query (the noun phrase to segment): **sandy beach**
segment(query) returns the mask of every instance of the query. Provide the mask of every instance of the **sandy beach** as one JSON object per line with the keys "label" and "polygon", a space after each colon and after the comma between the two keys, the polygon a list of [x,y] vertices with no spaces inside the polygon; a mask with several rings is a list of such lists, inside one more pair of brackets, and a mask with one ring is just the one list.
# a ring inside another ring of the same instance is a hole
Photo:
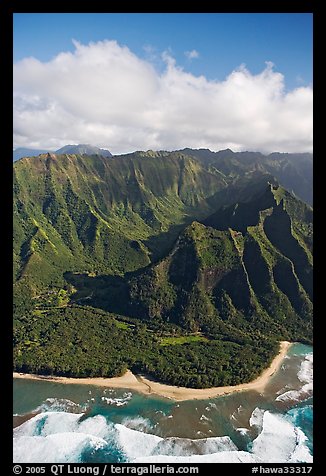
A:
{"label": "sandy beach", "polygon": [[14,378],[32,379],[67,384],[83,384],[108,387],[109,388],[122,388],[137,391],[146,394],[153,394],[178,401],[207,399],[228,394],[235,392],[242,392],[248,390],[255,390],[261,393],[268,383],[270,378],[277,372],[289,348],[292,344],[286,340],[280,343],[280,350],[278,354],[274,359],[269,367],[263,371],[259,377],[248,383],[241,384],[234,386],[216,387],[205,389],[196,389],[167,385],[153,381],[141,375],[134,375],[129,369],[122,377],[106,378],[73,378],[49,376],[42,376],[30,374],[16,373],[12,374]]}

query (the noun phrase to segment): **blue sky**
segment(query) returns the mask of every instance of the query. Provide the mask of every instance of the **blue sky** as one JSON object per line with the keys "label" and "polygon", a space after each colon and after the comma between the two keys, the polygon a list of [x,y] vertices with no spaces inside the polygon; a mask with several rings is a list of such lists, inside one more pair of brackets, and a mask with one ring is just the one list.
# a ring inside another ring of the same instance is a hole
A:
{"label": "blue sky", "polygon": [[[148,45],[158,52],[169,50],[180,64],[195,75],[203,74],[209,79],[221,80],[243,62],[253,74],[263,69],[265,61],[273,62],[277,70],[284,74],[287,88],[293,88],[302,84],[312,83],[312,31],[313,21],[312,14],[291,13],[287,14],[246,13],[234,14],[181,14],[143,14],[139,13],[123,14],[114,13],[110,14],[27,14],[14,14],[14,61],[33,56],[43,61],[48,61],[61,51],[73,51],[72,38],[84,43],[106,39],[117,40],[121,45],[126,45],[137,55],[145,57]],[[183,52],[195,49],[199,54],[197,61],[188,61]]]}
{"label": "blue sky", "polygon": [[[222,85],[234,71],[245,67],[253,82],[260,77],[268,61],[269,67],[269,86],[272,78],[270,67],[273,62],[273,78],[277,83],[277,73],[282,75],[282,95],[287,94],[297,88],[312,88],[312,14],[289,13],[253,14],[246,13],[232,14],[166,14],[118,13],[104,14],[44,14],[14,14],[14,63],[19,66],[15,71],[14,77],[18,78],[20,85],[16,92],[20,97],[18,109],[22,110],[22,97],[32,93],[19,75],[23,74],[22,60],[32,57],[36,58],[40,64],[55,67],[55,59],[61,52],[69,52],[78,59],[75,40],[85,47],[91,42],[115,41],[121,50],[113,52],[112,46],[107,45],[110,51],[102,53],[109,56],[112,65],[114,54],[124,56],[126,46],[132,57],[139,62],[139,67],[142,61],[154,69],[157,76],[153,81],[159,81],[163,76],[167,77],[173,65],[175,71],[182,71],[184,81],[189,82],[185,75],[189,74],[193,83],[199,77],[204,77],[206,84],[199,87],[206,91],[214,83]],[[20,117],[20,138],[16,143],[31,142],[44,144],[45,137],[41,140],[31,139],[26,131],[22,131],[22,117]],[[52,108],[60,102],[56,94],[52,94]],[[45,91],[40,100],[43,108],[48,99]],[[87,55],[95,54],[96,46],[92,45],[87,51]],[[63,141],[68,138],[52,137],[47,142]],[[153,140],[153,144],[159,146],[160,140]],[[35,109],[35,90],[34,103],[29,110]],[[28,72],[32,67],[31,61],[28,67]],[[172,148],[174,142],[168,141]],[[268,121],[265,117],[261,123]],[[220,143],[227,144],[226,139]]]}

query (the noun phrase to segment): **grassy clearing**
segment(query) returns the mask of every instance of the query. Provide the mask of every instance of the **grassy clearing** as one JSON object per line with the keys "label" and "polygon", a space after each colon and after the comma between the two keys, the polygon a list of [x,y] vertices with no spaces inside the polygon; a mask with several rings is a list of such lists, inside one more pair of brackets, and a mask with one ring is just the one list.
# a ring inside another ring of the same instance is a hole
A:
{"label": "grassy clearing", "polygon": [[119,321],[115,321],[116,326],[121,329],[127,330],[131,328],[132,327],[131,325],[124,322]]}
{"label": "grassy clearing", "polygon": [[207,337],[201,336],[182,336],[178,337],[167,337],[161,338],[160,346],[181,345],[187,343],[202,341],[208,341]]}

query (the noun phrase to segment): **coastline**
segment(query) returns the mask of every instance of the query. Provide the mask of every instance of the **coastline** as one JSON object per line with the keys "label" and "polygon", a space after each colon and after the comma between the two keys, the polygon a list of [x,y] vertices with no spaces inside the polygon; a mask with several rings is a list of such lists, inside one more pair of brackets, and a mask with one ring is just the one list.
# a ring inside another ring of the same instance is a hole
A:
{"label": "coastline", "polygon": [[169,385],[153,381],[141,375],[135,376],[129,369],[122,377],[104,378],[77,378],[34,375],[14,372],[12,377],[17,378],[45,381],[64,384],[81,384],[112,388],[119,388],[133,390],[148,395],[155,395],[179,401],[208,399],[236,392],[240,392],[250,390],[263,391],[272,376],[276,373],[292,343],[287,341],[281,341],[279,352],[272,362],[270,366],[262,372],[262,374],[253,381],[233,386],[215,387],[204,389],[196,389]]}

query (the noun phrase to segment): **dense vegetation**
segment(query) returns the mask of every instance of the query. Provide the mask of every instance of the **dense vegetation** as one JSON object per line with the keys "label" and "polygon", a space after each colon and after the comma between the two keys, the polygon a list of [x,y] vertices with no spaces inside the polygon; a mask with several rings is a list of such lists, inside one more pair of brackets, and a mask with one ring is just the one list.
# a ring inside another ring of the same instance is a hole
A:
{"label": "dense vegetation", "polygon": [[[212,226],[194,222],[184,229],[167,257],[142,271],[126,275],[125,279],[100,279],[94,280],[78,275],[70,276],[70,282],[83,292],[92,289],[91,303],[107,310],[145,321],[152,326],[163,326],[167,323],[172,323],[190,332],[201,332],[212,338],[226,339],[243,344],[248,337],[256,336],[312,342],[312,297],[311,293],[312,263],[310,244],[311,233],[309,207],[293,207],[297,199],[280,187],[269,185],[248,203],[224,208],[204,221]],[[277,233],[270,231],[270,219],[273,226]],[[301,229],[296,225],[301,222]]]}
{"label": "dense vegetation", "polygon": [[[145,372],[171,384],[202,388],[213,386],[235,384],[257,377],[278,347],[275,342],[269,342],[262,348],[258,342],[251,342],[240,355],[238,344],[216,340],[200,340],[174,337],[170,346],[167,338],[162,339],[141,323],[129,324],[118,321],[120,317],[90,308],[74,307],[66,307],[46,310],[37,310],[25,317],[16,321],[14,329],[14,349],[15,369],[24,372],[32,372],[46,375],[53,374],[64,376],[92,377],[98,376],[109,377],[123,374],[128,367],[136,372]],[[178,344],[175,339],[181,339]]]}
{"label": "dense vegetation", "polygon": [[216,169],[227,176],[232,175],[243,175],[254,172],[260,172],[274,176],[280,184],[293,193],[302,200],[311,205],[313,202],[313,155],[310,153],[273,153],[266,155],[259,152],[234,152],[229,149],[213,152],[208,149],[184,149],[182,152],[197,159],[200,163],[211,169]]}
{"label": "dense vegetation", "polygon": [[221,157],[205,158],[191,157],[184,152],[149,152],[113,157],[47,154],[20,160],[14,164],[14,369],[21,371],[72,376],[118,376],[128,368],[137,372],[143,372],[171,384],[198,387],[235,384],[255,378],[274,356],[282,339],[312,343],[312,209],[277,184],[276,180],[258,170],[248,170],[251,159],[245,156],[243,171],[234,157],[232,167],[217,169]]}
{"label": "dense vegetation", "polygon": [[218,175],[209,172],[194,160],[181,154],[165,154],[149,155],[138,153],[109,159],[98,156],[58,155],[51,154],[22,159],[14,164],[14,258],[16,279],[26,275],[35,287],[40,288],[53,284],[60,285],[64,283],[62,276],[65,271],[83,271],[100,273],[119,274],[139,269],[165,253],[177,236],[181,226],[195,216],[201,216],[215,210],[207,201],[208,196],[214,203],[214,194],[226,186],[226,181]]}

